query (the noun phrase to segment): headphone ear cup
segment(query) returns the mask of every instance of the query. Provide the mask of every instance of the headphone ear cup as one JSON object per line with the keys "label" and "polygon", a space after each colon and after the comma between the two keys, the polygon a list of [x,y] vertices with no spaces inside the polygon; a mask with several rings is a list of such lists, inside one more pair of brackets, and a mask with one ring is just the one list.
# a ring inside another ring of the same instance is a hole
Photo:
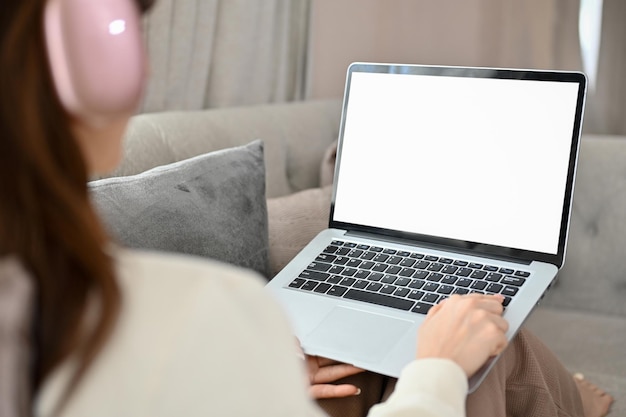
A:
{"label": "headphone ear cup", "polygon": [[45,11],[45,36],[51,70],[57,93],[65,109],[71,114],[92,125],[101,125],[121,115],[126,115],[135,111],[142,95],[146,70],[146,60],[141,33],[141,22],[139,12],[133,0],[48,0]]}

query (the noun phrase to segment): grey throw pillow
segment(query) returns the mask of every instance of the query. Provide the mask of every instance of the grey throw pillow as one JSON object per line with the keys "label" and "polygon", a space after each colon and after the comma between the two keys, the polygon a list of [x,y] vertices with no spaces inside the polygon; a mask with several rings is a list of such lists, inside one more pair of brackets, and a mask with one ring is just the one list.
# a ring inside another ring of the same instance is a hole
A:
{"label": "grey throw pillow", "polygon": [[109,232],[117,242],[127,247],[152,249],[198,255],[249,268],[268,276],[268,243],[267,210],[265,195],[265,170],[262,141],[258,140],[247,145],[213,152],[152,169],[137,175],[99,180],[90,183],[90,191],[96,208]]}

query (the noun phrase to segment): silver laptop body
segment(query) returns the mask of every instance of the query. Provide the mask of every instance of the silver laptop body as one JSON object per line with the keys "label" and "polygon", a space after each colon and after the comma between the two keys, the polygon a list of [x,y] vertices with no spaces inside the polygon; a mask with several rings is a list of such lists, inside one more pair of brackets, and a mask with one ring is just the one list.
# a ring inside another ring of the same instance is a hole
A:
{"label": "silver laptop body", "polygon": [[[417,330],[430,307],[450,295],[472,292],[501,293],[507,297],[504,316],[511,326],[506,337],[511,339],[551,285],[564,261],[587,82],[583,73],[549,71],[363,63],[354,63],[348,68],[340,130],[329,228],[320,233],[266,286],[285,309],[306,353],[327,357],[396,378],[404,366],[416,357]],[[470,380],[470,391],[475,390],[493,364],[493,359]]]}

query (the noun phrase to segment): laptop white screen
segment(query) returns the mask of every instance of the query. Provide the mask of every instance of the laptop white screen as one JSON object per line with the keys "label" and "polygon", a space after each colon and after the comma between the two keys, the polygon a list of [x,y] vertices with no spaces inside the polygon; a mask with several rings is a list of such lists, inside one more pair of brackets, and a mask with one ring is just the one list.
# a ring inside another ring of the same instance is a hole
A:
{"label": "laptop white screen", "polygon": [[557,254],[579,85],[570,82],[352,72],[347,105],[345,109],[341,155],[335,194],[333,220],[348,223],[551,254]]}

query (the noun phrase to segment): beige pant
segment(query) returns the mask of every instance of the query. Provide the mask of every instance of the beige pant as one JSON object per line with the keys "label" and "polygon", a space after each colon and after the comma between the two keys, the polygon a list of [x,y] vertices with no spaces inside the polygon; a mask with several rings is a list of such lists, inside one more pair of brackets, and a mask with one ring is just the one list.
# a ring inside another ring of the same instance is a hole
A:
{"label": "beige pant", "polygon": [[[577,387],[571,375],[541,341],[529,332],[522,330],[514,339],[483,382],[475,392],[468,396],[466,405],[468,417],[549,417],[566,417],[583,416],[582,404]],[[343,399],[321,400],[317,403],[332,417],[361,417],[366,415],[370,407],[388,397],[396,384],[394,379],[371,373],[364,373],[343,380],[362,389],[360,396]]]}

